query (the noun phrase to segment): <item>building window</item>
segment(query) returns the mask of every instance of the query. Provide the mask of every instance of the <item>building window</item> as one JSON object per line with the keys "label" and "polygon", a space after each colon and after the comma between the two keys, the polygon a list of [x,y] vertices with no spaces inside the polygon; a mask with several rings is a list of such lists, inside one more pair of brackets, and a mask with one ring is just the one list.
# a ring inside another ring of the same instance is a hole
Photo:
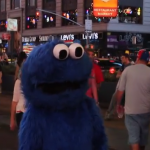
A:
{"label": "building window", "polygon": [[0,20],[0,32],[2,32],[6,31],[7,25],[6,23],[8,22],[5,20]]}
{"label": "building window", "polygon": [[26,21],[26,29],[33,29],[37,28],[37,22],[35,16],[27,16]]}
{"label": "building window", "polygon": [[7,11],[6,10],[5,0],[1,0],[0,2],[2,3],[0,3],[1,7],[1,12]]}
{"label": "building window", "polygon": [[122,23],[131,23],[138,24],[142,24],[142,16],[141,11],[142,13],[141,8],[142,7],[128,7],[122,6],[124,7],[120,6],[119,7],[119,22]]}
{"label": "building window", "polygon": [[71,20],[72,20],[76,22],[77,22],[77,0],[62,0],[62,16],[66,18],[62,18],[62,26],[74,25],[76,24],[70,21]]}
{"label": "building window", "polygon": [[27,0],[27,6],[30,7],[36,6],[36,0]]}
{"label": "building window", "polygon": [[[54,27],[56,24],[56,15],[51,15],[53,14],[43,12],[43,26],[44,28],[49,27]],[[51,12],[56,12],[56,0],[44,0],[43,5],[43,9],[53,11]]]}
{"label": "building window", "polygon": [[92,19],[92,22],[101,22],[101,18],[94,17],[93,14],[93,0],[84,0],[84,19],[88,18],[87,17],[88,14],[89,16],[89,18]]}
{"label": "building window", "polygon": [[56,16],[55,15],[47,14],[43,14],[43,25],[44,29],[46,27],[54,27],[56,24]]}
{"label": "building window", "polygon": [[15,9],[20,8],[20,0],[11,0],[11,9]]}

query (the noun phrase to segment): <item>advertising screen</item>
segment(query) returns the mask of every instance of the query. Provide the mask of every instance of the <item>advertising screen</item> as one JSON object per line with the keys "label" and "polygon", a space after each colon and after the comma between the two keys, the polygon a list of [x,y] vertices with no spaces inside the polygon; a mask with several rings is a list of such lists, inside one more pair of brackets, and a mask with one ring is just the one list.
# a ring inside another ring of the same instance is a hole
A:
{"label": "advertising screen", "polygon": [[17,31],[18,30],[18,26],[17,19],[12,19],[8,18],[7,21],[7,31]]}
{"label": "advertising screen", "polygon": [[96,17],[116,17],[118,13],[118,0],[93,0],[93,15]]}

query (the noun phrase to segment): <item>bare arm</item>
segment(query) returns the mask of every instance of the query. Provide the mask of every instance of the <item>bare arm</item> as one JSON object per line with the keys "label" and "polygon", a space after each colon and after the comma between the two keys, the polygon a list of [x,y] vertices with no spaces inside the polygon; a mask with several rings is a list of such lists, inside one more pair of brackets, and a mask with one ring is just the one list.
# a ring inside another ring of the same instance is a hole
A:
{"label": "bare arm", "polygon": [[19,101],[20,95],[20,81],[18,80],[17,79],[14,86],[13,99],[11,106],[11,111],[10,122],[10,126],[11,130],[14,130],[16,127],[16,116],[15,118],[16,111],[16,107]]}
{"label": "bare arm", "polygon": [[116,78],[120,78],[121,74],[122,74],[120,70],[117,72]]}
{"label": "bare arm", "polygon": [[92,86],[92,89],[93,97],[96,101],[98,104],[98,99],[97,86],[95,76],[92,76],[91,82]]}
{"label": "bare arm", "polygon": [[118,88],[116,96],[118,106],[119,105],[120,105],[121,100],[123,96],[126,86],[127,76],[126,78],[127,74],[127,70],[124,70],[119,81]]}
{"label": "bare arm", "polygon": [[14,122],[15,122],[16,118],[15,117],[16,111],[16,107],[18,102],[16,102],[12,101],[11,108],[11,115],[10,119],[12,119],[9,121]]}
{"label": "bare arm", "polygon": [[122,97],[123,97],[124,91],[119,91],[118,89],[116,96],[117,101],[117,105],[120,105]]}
{"label": "bare arm", "polygon": [[16,65],[15,76],[14,80],[16,80],[18,78],[19,68],[18,64]]}

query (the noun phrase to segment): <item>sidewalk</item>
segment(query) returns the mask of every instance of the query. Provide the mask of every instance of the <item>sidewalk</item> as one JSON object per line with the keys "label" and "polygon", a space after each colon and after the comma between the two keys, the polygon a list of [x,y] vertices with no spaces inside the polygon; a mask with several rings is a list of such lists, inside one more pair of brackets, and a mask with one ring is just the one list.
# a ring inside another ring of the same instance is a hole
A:
{"label": "sidewalk", "polygon": [[[9,130],[10,110],[12,95],[0,95],[0,150],[17,150],[17,132],[12,132]],[[129,148],[127,144],[127,140],[128,136],[124,125],[124,121],[125,120],[116,118],[115,120],[104,122],[106,128],[106,132],[108,136],[109,144],[109,145],[112,149],[113,150],[129,150]],[[150,141],[149,139],[149,144],[146,150],[150,150]],[[106,110],[104,109],[102,109],[102,112],[103,116]]]}

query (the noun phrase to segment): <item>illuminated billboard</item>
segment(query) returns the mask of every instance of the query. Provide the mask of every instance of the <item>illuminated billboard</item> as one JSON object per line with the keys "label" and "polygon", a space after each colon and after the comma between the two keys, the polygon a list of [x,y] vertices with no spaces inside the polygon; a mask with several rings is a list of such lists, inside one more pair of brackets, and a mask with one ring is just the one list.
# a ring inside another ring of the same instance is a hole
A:
{"label": "illuminated billboard", "polygon": [[7,31],[17,31],[18,30],[18,26],[17,19],[12,19],[8,18],[7,21]]}
{"label": "illuminated billboard", "polygon": [[96,17],[116,17],[118,13],[118,0],[93,0],[93,15]]}

